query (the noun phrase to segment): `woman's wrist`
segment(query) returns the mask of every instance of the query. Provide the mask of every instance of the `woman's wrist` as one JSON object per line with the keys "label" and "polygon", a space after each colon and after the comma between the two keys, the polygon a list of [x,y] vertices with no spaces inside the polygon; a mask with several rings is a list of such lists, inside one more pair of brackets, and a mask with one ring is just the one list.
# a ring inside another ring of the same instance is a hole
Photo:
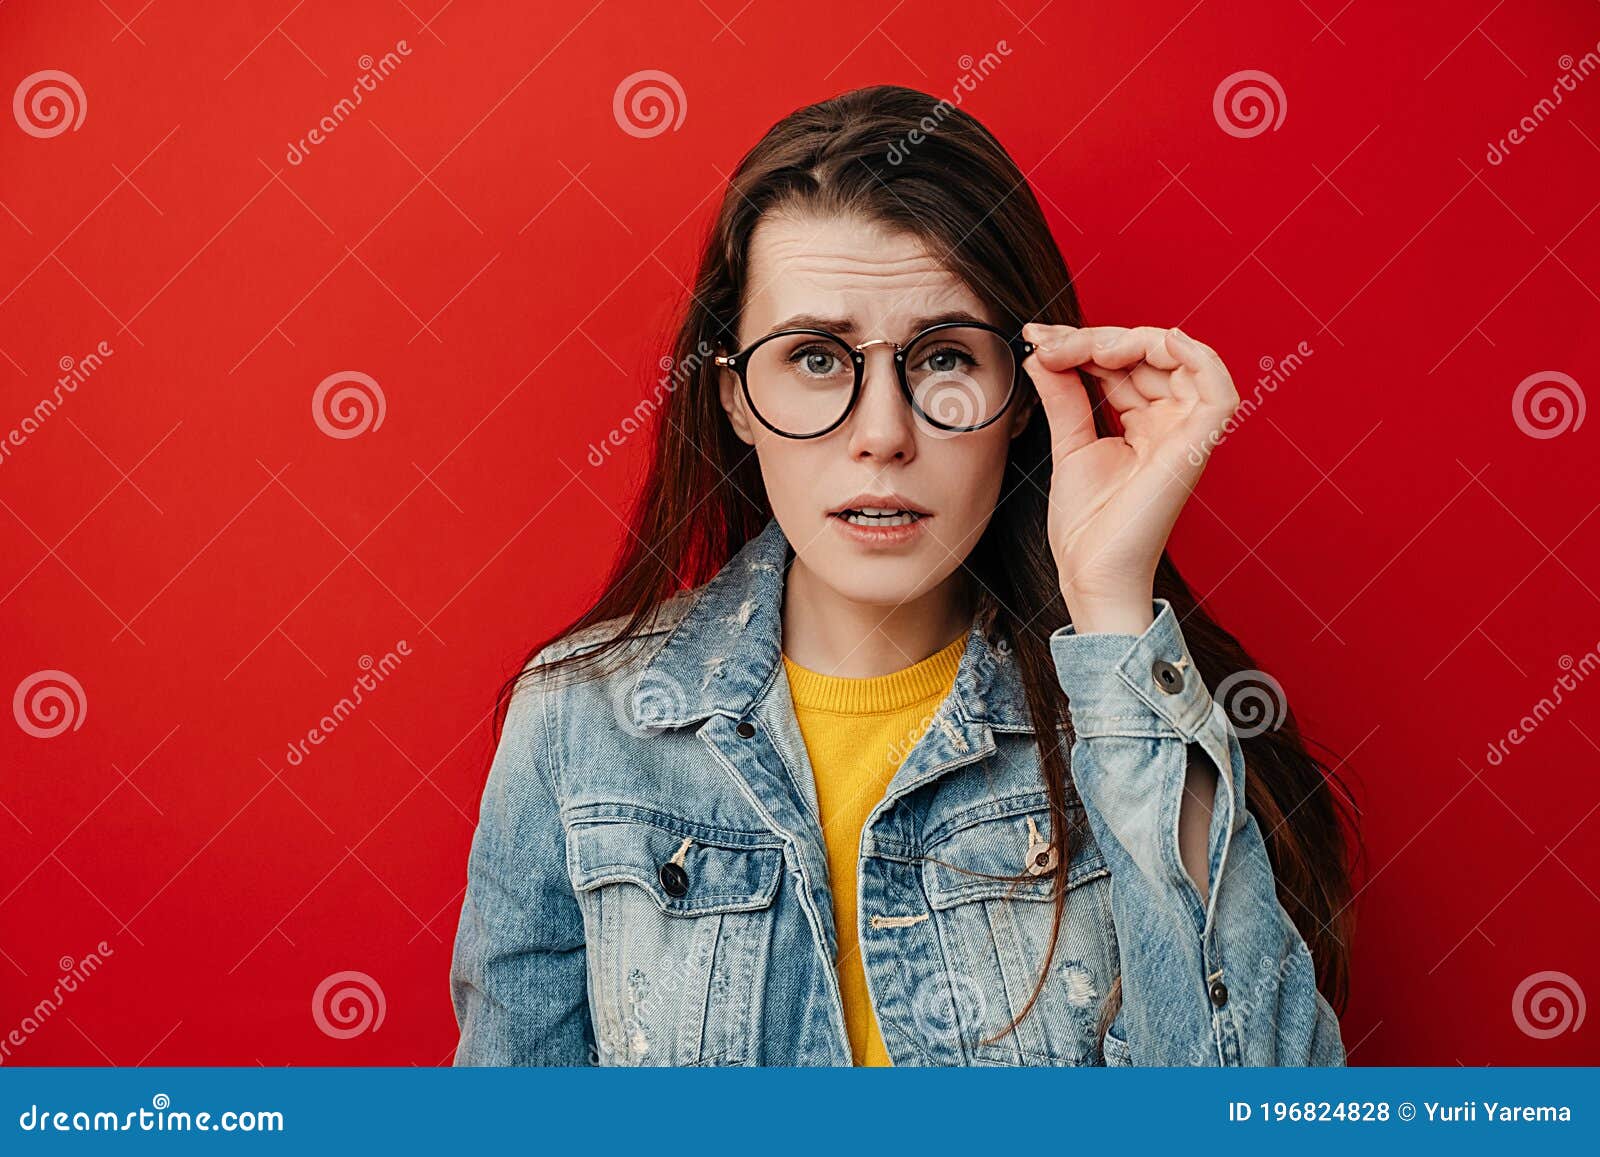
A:
{"label": "woman's wrist", "polygon": [[1114,633],[1141,635],[1154,622],[1153,592],[1139,596],[1120,596],[1114,599],[1100,599],[1089,601],[1066,598],[1069,620],[1077,634]]}

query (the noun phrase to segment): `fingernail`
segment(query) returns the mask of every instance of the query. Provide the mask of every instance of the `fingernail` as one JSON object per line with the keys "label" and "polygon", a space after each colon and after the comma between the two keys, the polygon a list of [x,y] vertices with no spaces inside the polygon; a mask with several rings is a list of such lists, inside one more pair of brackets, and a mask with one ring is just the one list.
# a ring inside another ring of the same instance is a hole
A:
{"label": "fingernail", "polygon": [[1195,344],[1193,339],[1178,327],[1174,326],[1170,331],[1178,341],[1188,347],[1192,348]]}

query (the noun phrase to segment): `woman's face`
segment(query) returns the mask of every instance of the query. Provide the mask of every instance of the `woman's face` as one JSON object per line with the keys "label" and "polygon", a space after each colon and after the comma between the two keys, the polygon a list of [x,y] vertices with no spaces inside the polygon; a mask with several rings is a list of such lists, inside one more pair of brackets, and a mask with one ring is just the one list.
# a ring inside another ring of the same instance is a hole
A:
{"label": "woman's face", "polygon": [[[802,565],[842,596],[857,602],[893,606],[916,599],[946,582],[976,544],[995,510],[1010,440],[1026,426],[1032,395],[1015,397],[1000,419],[977,431],[954,434],[935,428],[914,413],[900,389],[889,346],[869,346],[860,397],[845,422],[823,436],[801,440],[776,435],[752,414],[733,370],[722,370],[721,401],[738,436],[754,447],[774,514]],[[926,251],[920,239],[859,217],[801,218],[769,214],[755,227],[749,258],[749,288],[740,319],[740,348],[773,331],[798,327],[825,329],[854,346],[877,338],[904,343],[926,326],[955,313],[995,325],[998,320],[964,282]],[[903,508],[920,513],[907,526],[905,516],[882,518],[865,526],[860,508]],[[826,353],[801,367],[808,373],[830,366]]]}

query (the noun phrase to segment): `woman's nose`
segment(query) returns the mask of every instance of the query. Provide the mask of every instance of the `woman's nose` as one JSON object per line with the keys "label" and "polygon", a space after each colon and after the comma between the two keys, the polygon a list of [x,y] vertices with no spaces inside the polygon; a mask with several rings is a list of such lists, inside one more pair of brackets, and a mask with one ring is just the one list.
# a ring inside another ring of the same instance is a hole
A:
{"label": "woman's nose", "polygon": [[865,351],[866,363],[863,370],[862,391],[849,422],[849,438],[852,457],[910,460],[915,454],[914,414],[903,395],[895,368],[894,347],[888,342]]}

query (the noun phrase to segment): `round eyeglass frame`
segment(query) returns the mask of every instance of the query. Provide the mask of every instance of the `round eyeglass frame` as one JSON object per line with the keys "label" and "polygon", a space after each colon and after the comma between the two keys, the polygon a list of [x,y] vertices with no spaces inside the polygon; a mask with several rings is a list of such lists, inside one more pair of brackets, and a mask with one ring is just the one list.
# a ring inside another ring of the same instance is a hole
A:
{"label": "round eyeglass frame", "polygon": [[[885,339],[874,339],[852,347],[836,334],[820,329],[800,328],[784,330],[765,335],[733,355],[715,355],[714,364],[734,370],[740,381],[742,391],[751,411],[762,425],[780,436],[798,440],[809,440],[831,433],[847,420],[857,405],[862,390],[866,358],[864,351],[874,345],[892,345],[896,375],[903,395],[915,413],[937,429],[951,432],[970,433],[984,428],[1000,418],[1009,408],[1018,393],[1017,386],[1024,376],[1022,361],[1038,347],[1020,337],[1008,337],[1000,327],[974,321],[949,321],[927,327],[902,344]],[[977,425],[967,426],[947,424],[929,415],[918,403],[907,379],[906,352],[935,332],[956,328],[985,330],[1002,338],[1013,353],[1014,375],[1007,397],[994,414]],[[761,346],[775,339],[797,335],[812,335],[827,339],[849,352],[854,370],[854,381],[851,396],[839,418],[822,430],[808,434],[795,434],[776,427],[762,415],[751,395],[747,375],[750,359]]]}

